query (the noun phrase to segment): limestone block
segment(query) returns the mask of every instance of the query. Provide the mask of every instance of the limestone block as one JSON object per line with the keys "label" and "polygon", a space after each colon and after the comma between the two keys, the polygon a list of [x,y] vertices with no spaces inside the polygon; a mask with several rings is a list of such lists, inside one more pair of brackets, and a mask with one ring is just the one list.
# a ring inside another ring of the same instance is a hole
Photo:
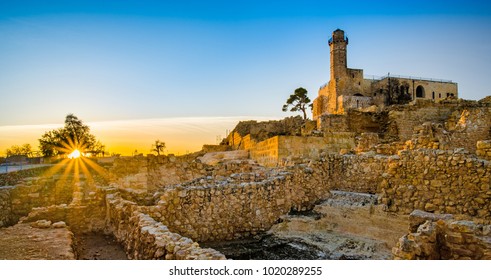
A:
{"label": "limestone block", "polygon": [[39,220],[31,224],[32,227],[41,228],[49,228],[51,225],[51,221],[45,220]]}
{"label": "limestone block", "polygon": [[448,225],[449,229],[457,232],[464,233],[472,233],[476,231],[477,227],[477,226],[474,222],[470,221],[454,221]]}
{"label": "limestone block", "polygon": [[449,220],[453,218],[453,215],[449,214],[436,214],[423,211],[419,210],[415,210],[410,214],[409,218],[410,228],[410,232],[416,232],[419,226],[428,220],[431,221],[445,220]]}
{"label": "limestone block", "polygon": [[58,221],[60,222],[53,223],[52,226],[54,228],[64,228],[66,227],[66,223],[63,221]]}

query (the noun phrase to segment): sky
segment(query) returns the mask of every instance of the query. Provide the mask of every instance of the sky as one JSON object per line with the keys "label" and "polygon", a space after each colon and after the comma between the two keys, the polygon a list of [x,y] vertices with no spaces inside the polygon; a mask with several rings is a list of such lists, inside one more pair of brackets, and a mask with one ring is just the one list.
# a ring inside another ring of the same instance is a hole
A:
{"label": "sky", "polygon": [[477,100],[491,94],[488,82],[491,70],[491,3],[483,1],[191,1],[26,1],[0,1],[0,156],[10,145],[28,143],[36,148],[42,132],[62,126],[66,114],[72,113],[91,126],[93,133],[104,143],[110,152],[126,154],[136,150],[146,153],[157,138],[167,143],[168,152],[180,153],[199,150],[202,144],[215,144],[218,136],[223,137],[239,120],[254,119],[260,120],[277,119],[290,115],[281,111],[281,106],[297,87],[306,87],[312,100],[317,96],[318,87],[329,80],[329,48],[327,42],[333,30],[341,27],[350,39],[348,49],[348,67],[364,69],[365,76],[402,75],[452,80],[458,83],[460,98]]}

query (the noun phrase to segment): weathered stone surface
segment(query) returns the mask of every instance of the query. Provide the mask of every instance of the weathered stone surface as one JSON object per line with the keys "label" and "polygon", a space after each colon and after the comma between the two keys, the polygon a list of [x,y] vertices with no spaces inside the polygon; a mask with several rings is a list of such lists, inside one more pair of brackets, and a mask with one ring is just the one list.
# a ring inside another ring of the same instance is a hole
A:
{"label": "weathered stone surface", "polygon": [[52,224],[52,227],[55,228],[62,228],[66,227],[66,223],[63,221],[58,221],[60,222],[56,222]]}
{"label": "weathered stone surface", "polygon": [[5,260],[71,260],[75,259],[73,248],[73,234],[66,228],[37,228],[27,224],[17,224],[11,227],[0,229],[0,259]]}
{"label": "weathered stone surface", "polygon": [[37,221],[31,224],[31,226],[38,228],[47,228],[51,227],[52,222],[47,220],[37,220]]}
{"label": "weathered stone surface", "polygon": [[149,216],[139,211],[140,206],[125,200],[118,196],[107,196],[108,214],[107,218],[109,223],[108,228],[114,235],[124,246],[128,256],[131,259],[172,259],[176,260],[193,259],[225,259],[225,256],[217,251],[210,249],[204,249],[190,239],[169,231],[169,229],[161,223],[156,221]]}
{"label": "weathered stone surface", "polygon": [[208,153],[198,158],[202,163],[209,165],[216,165],[221,162],[225,161],[234,160],[245,160],[249,158],[249,154],[248,151],[242,150],[237,150],[235,151],[213,152]]}
{"label": "weathered stone surface", "polygon": [[447,216],[441,216],[444,220],[438,219],[438,217],[429,213],[424,214],[420,212],[416,215],[420,218],[426,217],[429,218],[414,231],[414,226],[409,234],[405,235],[392,250],[395,259],[491,259],[491,239],[487,237],[483,230],[486,226],[476,224],[475,222],[463,220],[455,220],[451,217]]}
{"label": "weathered stone surface", "polygon": [[415,232],[421,224],[425,223],[427,221],[433,221],[435,222],[439,220],[449,220],[453,218],[453,215],[449,214],[439,214],[431,213],[420,210],[414,210],[409,216],[409,228],[410,232]]}

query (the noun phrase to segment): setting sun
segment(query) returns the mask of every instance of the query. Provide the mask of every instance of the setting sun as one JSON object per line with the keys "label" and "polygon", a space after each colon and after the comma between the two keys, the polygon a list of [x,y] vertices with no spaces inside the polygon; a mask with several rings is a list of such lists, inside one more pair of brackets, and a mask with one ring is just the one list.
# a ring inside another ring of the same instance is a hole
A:
{"label": "setting sun", "polygon": [[68,155],[69,160],[70,159],[74,159],[78,158],[82,155],[80,151],[77,149],[75,150],[71,153]]}

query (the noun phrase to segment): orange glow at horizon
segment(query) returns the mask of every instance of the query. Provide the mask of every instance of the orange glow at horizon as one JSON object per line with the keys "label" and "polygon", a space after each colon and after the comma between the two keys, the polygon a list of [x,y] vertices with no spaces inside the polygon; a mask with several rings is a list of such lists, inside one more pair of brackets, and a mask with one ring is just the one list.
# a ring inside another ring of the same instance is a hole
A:
{"label": "orange glow at horizon", "polygon": [[[259,121],[280,119],[276,117],[264,117],[240,116],[238,117],[215,117],[193,118],[173,118],[93,122],[87,122],[92,134],[105,145],[107,154],[133,155],[136,151],[145,155],[151,153],[151,145],[158,139],[165,142],[166,146],[165,154],[173,153],[177,155],[201,150],[203,144],[216,144],[241,121],[254,119]],[[38,140],[44,132],[61,127],[63,124],[55,125],[44,125],[0,126],[0,156],[5,156],[5,150],[12,146],[30,143],[34,151],[38,151]],[[70,153],[77,149],[83,148],[83,143],[67,143],[65,152]]]}

